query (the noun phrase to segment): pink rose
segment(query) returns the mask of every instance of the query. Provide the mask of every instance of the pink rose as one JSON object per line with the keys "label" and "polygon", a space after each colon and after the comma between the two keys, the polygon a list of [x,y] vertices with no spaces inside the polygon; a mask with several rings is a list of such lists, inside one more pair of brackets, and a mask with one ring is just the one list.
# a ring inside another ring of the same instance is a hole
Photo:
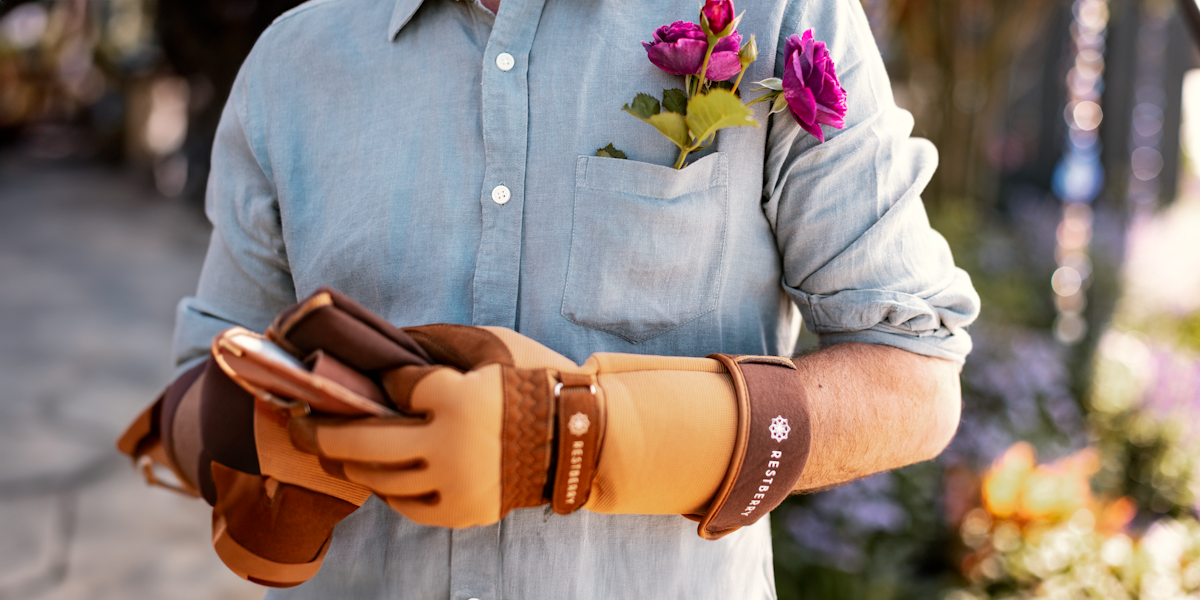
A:
{"label": "pink rose", "polygon": [[826,141],[821,125],[827,125],[839,129],[844,127],[844,117],[847,110],[846,95],[837,78],[834,65],[824,42],[815,41],[811,30],[806,30],[802,36],[793,34],[786,40],[784,75],[782,79],[783,93],[791,112],[801,128],[818,138],[822,142]]}
{"label": "pink rose", "polygon": [[[652,42],[642,42],[652,63],[667,72],[678,75],[694,75],[699,74],[708,46],[707,38],[699,26],[689,22],[678,21],[669,25],[659,27],[654,33]],[[741,68],[738,54],[742,37],[734,31],[731,35],[718,41],[710,58],[706,74],[707,79],[713,81],[723,81],[731,78],[739,73]]]}

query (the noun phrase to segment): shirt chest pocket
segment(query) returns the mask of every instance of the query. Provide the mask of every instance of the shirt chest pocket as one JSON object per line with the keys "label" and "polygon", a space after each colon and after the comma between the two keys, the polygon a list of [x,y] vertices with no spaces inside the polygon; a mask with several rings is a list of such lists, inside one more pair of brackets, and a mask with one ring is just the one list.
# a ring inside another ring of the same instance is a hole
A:
{"label": "shirt chest pocket", "polygon": [[578,158],[570,252],[561,315],[577,324],[616,335],[635,344],[665,333],[714,310],[718,305],[726,260],[729,192],[727,156],[717,151],[680,170],[629,160],[583,156]]}

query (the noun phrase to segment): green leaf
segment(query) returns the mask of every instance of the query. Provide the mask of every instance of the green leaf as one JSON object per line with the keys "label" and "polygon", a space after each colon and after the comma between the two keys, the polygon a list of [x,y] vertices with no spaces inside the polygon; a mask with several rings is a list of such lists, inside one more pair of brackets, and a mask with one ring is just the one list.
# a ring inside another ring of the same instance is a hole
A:
{"label": "green leaf", "polygon": [[757,82],[753,82],[753,84],[761,86],[760,88],[755,88],[756,90],[761,89],[769,89],[777,91],[782,91],[783,87],[781,78],[769,78]]}
{"label": "green leaf", "polygon": [[773,114],[784,111],[788,108],[788,105],[785,97],[781,94],[775,100],[772,106],[772,108],[769,114]]}
{"label": "green leaf", "polygon": [[696,142],[701,142],[719,130],[727,127],[758,126],[752,115],[752,111],[744,106],[734,93],[717,88],[706,94],[694,96],[689,102],[686,124]]}
{"label": "green leaf", "polygon": [[687,105],[687,97],[685,91],[678,89],[664,89],[663,94],[662,109],[683,115],[686,115]]}
{"label": "green leaf", "polygon": [[596,155],[599,157],[603,157],[619,159],[627,159],[626,154],[622,151],[615,148],[611,142],[608,145],[596,151]]}
{"label": "green leaf", "polygon": [[652,96],[638,93],[632,105],[626,104],[622,109],[656,128],[659,132],[681,148],[685,148],[689,145],[688,128],[683,115],[672,111],[660,112],[660,105],[658,100]]}
{"label": "green leaf", "polygon": [[685,148],[689,145],[688,130],[684,116],[673,112],[667,111],[643,120],[656,128],[659,132],[670,140],[677,146],[681,148]]}
{"label": "green leaf", "polygon": [[659,114],[660,110],[660,105],[658,100],[652,96],[644,93],[640,93],[635,96],[633,102],[622,107],[622,110],[626,111],[643,120],[649,119],[653,115]]}

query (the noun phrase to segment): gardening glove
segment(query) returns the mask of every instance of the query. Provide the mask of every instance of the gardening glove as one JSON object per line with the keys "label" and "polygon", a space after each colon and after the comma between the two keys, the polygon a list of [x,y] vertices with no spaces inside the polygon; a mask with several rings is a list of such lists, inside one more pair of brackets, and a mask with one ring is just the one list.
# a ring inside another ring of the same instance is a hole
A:
{"label": "gardening glove", "polygon": [[[202,495],[213,507],[213,543],[219,557],[239,576],[264,585],[286,588],[306,581],[318,572],[336,525],[369,497],[369,490],[325,473],[316,457],[296,451],[289,440],[285,424],[292,413],[318,412],[343,415],[380,414],[397,415],[372,376],[408,364],[427,364],[430,360],[423,350],[395,327],[335,291],[323,289],[282,313],[264,337],[236,327],[215,337],[209,359],[177,379],[126,431],[117,447],[134,460],[149,482],[191,495]],[[156,474],[155,464],[173,473],[173,483]],[[283,368],[290,360],[296,368]]]}
{"label": "gardening glove", "polygon": [[513,509],[550,503],[560,515],[584,508],[597,512],[621,514],[684,514],[700,521],[699,535],[713,540],[755,521],[783,500],[799,479],[807,460],[811,431],[802,383],[794,365],[784,358],[715,354],[705,359],[600,353],[581,366],[538,343],[506,328],[430,325],[403,330],[424,348],[436,365],[403,367],[382,373],[383,388],[405,418],[330,419],[313,416],[293,417],[288,428],[296,446],[328,461],[338,461],[345,479],[373,491],[404,516],[427,525],[465,527],[495,523]]}

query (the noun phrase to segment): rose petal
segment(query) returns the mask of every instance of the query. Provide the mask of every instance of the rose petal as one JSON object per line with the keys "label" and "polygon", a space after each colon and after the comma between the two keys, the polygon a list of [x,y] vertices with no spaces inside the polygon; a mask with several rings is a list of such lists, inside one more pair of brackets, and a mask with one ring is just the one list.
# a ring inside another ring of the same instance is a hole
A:
{"label": "rose petal", "polygon": [[730,52],[737,53],[740,49],[740,45],[742,40],[742,36],[738,32],[734,31],[728,36],[719,40],[714,48],[714,54],[721,52]]}
{"label": "rose petal", "polygon": [[801,37],[796,34],[792,34],[787,39],[785,43],[785,51],[784,55],[789,58],[792,54],[802,46]]}
{"label": "rose petal", "polygon": [[820,92],[814,91],[814,96],[819,104],[826,107],[839,114],[844,115],[846,111],[845,100],[845,94],[838,83],[836,77],[831,73],[827,72],[822,80],[822,88]]}
{"label": "rose petal", "polygon": [[737,52],[714,52],[710,59],[706,74],[706,78],[712,81],[725,81],[737,75],[741,69],[740,61]]}
{"label": "rose petal", "polygon": [[801,63],[803,67],[803,78],[806,79],[811,75],[814,62],[815,45],[813,42],[811,30],[807,30],[804,34],[803,43],[800,54],[802,59]]}
{"label": "rose petal", "polygon": [[824,125],[828,125],[837,129],[842,129],[844,126],[844,118],[840,116],[834,111],[824,107],[818,106],[815,118],[815,122]]}
{"label": "rose petal", "polygon": [[811,134],[823,143],[825,140],[824,134],[820,124],[813,122],[807,122],[798,118],[796,119],[797,123],[802,129]]}
{"label": "rose petal", "polygon": [[812,51],[813,59],[811,66],[805,72],[805,81],[807,86],[813,89],[815,95],[820,96],[825,86],[825,72],[831,64],[827,51],[822,42],[817,42],[813,47]]}
{"label": "rose petal", "polygon": [[788,86],[785,72],[784,96],[792,112],[801,123],[812,123],[816,117],[817,107],[815,99],[812,94],[811,90],[802,86]]}
{"label": "rose petal", "polygon": [[693,75],[699,73],[707,47],[707,41],[691,39],[679,39],[673,43],[643,44],[652,63],[667,72],[679,75]]}
{"label": "rose petal", "polygon": [[677,21],[671,24],[659,27],[654,33],[654,38],[655,42],[663,42],[672,43],[680,39],[689,39],[708,40],[700,27],[694,23],[682,21]]}

